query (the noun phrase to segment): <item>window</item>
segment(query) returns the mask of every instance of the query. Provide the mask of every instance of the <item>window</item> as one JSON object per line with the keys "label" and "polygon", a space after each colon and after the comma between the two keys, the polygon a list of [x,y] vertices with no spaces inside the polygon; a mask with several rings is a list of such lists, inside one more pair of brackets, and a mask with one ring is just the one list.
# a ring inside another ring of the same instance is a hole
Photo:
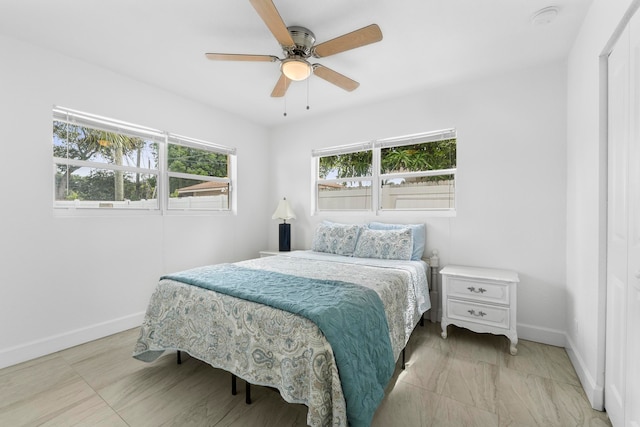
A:
{"label": "window", "polygon": [[231,182],[230,175],[232,150],[212,146],[197,140],[172,135],[168,137],[167,170],[169,194],[168,199],[168,209],[199,209],[230,210],[230,198]]}
{"label": "window", "polygon": [[447,131],[382,141],[378,144],[380,148],[380,210],[453,210],[455,206],[456,141],[455,131]]}
{"label": "window", "polygon": [[56,108],[53,112],[53,157],[55,178],[54,203],[56,207],[105,208],[136,208],[159,209],[157,194],[159,177],[158,158],[159,145],[164,138],[162,133],[113,121],[108,121],[89,115]]}
{"label": "window", "polygon": [[361,144],[355,146],[339,147],[335,149],[316,151],[318,173],[316,178],[317,210],[370,210],[372,206],[373,160],[371,144]]}
{"label": "window", "polygon": [[135,125],[62,108],[54,107],[53,115],[54,208],[140,209],[161,211],[167,209],[196,210],[231,210],[231,172],[236,150]]}
{"label": "window", "polygon": [[455,129],[440,131],[313,151],[315,191],[315,211],[356,210],[396,211],[401,210],[444,210],[453,211],[455,207],[456,139]]}

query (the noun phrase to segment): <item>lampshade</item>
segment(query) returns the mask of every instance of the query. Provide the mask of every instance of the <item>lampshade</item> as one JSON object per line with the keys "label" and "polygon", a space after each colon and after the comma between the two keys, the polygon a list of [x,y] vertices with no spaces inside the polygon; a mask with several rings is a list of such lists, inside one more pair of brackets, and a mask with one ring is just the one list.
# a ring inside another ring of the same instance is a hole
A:
{"label": "lampshade", "polygon": [[290,58],[282,61],[281,65],[281,69],[284,75],[291,80],[296,81],[300,81],[304,80],[310,76],[312,69],[311,64],[304,59]]}
{"label": "lampshade", "polygon": [[281,219],[283,220],[296,219],[296,216],[285,197],[279,203],[277,209],[272,215],[272,219]]}

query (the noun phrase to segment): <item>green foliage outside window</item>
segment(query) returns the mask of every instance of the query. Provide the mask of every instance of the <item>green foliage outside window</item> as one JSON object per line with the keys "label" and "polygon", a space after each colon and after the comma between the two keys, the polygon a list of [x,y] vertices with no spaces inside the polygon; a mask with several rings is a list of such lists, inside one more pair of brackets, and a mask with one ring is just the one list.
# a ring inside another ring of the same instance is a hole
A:
{"label": "green foliage outside window", "polygon": [[320,157],[319,178],[323,179],[332,178],[362,177],[372,175],[372,152],[370,150],[330,156]]}
{"label": "green foliage outside window", "polygon": [[419,144],[385,148],[381,149],[381,174],[437,170],[456,168],[456,139],[450,139]]}
{"label": "green foliage outside window", "polygon": [[[142,156],[145,151],[152,150],[156,169],[157,159],[157,145],[136,137],[54,121],[53,126],[54,145],[53,152],[55,157],[96,162],[121,166],[126,163],[144,168],[151,165],[141,165]],[[68,200],[73,193],[72,199],[87,200],[138,200],[151,197],[157,184],[155,177],[144,180],[141,174],[127,174],[122,171],[110,171],[92,168],[86,173],[80,173],[83,168],[79,166],[58,164],[56,176],[56,200]]]}
{"label": "green foliage outside window", "polygon": [[[189,173],[187,174],[213,177],[228,178],[228,155],[190,147],[174,144],[168,144],[168,170],[172,172]],[[177,197],[177,189],[189,186],[194,184],[193,179],[173,178],[170,182],[170,189],[171,197]]]}
{"label": "green foliage outside window", "polygon": [[[65,122],[53,121],[53,151],[54,157],[116,165],[128,165],[142,168],[158,170],[158,144],[146,141],[141,138],[74,125]],[[153,174],[148,175],[128,173],[113,170],[58,164],[56,176],[56,200],[79,200],[114,201],[151,199],[157,197],[157,177]],[[203,176],[228,178],[228,155],[175,144],[168,144],[167,166],[169,171]],[[192,179],[173,178],[169,190],[172,197],[177,196],[177,189],[194,184]]]}
{"label": "green foliage outside window", "polygon": [[[386,148],[381,148],[381,169],[380,173],[384,174],[449,169],[456,168],[456,138],[438,141]],[[351,153],[319,157],[319,179],[362,177],[372,175],[372,150]],[[442,179],[439,177],[423,177],[419,179],[426,181]]]}

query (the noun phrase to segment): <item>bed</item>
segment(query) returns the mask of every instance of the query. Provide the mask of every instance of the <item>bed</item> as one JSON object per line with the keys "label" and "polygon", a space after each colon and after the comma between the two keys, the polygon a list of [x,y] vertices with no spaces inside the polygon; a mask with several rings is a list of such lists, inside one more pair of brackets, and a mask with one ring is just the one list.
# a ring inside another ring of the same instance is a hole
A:
{"label": "bed", "polygon": [[[276,388],[287,402],[305,404],[308,408],[307,423],[311,426],[362,426],[369,425],[399,358],[414,328],[430,306],[427,265],[423,260],[373,258],[371,251],[381,251],[380,241],[368,250],[367,257],[354,256],[365,252],[355,252],[359,235],[367,234],[361,228],[345,252],[330,244],[323,246],[317,229],[312,251],[295,251],[288,254],[193,269],[162,277],[151,298],[133,356],[149,363],[168,350],[183,351],[213,366],[227,371],[253,384]],[[307,308],[296,309],[298,303]]]}

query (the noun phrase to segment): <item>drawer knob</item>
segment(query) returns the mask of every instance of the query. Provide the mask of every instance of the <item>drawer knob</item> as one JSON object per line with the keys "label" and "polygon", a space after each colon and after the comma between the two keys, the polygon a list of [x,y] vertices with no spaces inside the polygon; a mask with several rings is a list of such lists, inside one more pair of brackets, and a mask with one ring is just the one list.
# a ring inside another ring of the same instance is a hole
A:
{"label": "drawer knob", "polygon": [[468,310],[468,313],[472,315],[472,316],[481,317],[485,316],[487,314],[481,311],[480,310],[477,314],[475,310],[471,309],[472,310]]}
{"label": "drawer knob", "polygon": [[467,289],[471,292],[475,293],[479,293],[481,294],[487,291],[486,290],[486,289],[480,287],[477,291],[475,287],[468,287]]}

